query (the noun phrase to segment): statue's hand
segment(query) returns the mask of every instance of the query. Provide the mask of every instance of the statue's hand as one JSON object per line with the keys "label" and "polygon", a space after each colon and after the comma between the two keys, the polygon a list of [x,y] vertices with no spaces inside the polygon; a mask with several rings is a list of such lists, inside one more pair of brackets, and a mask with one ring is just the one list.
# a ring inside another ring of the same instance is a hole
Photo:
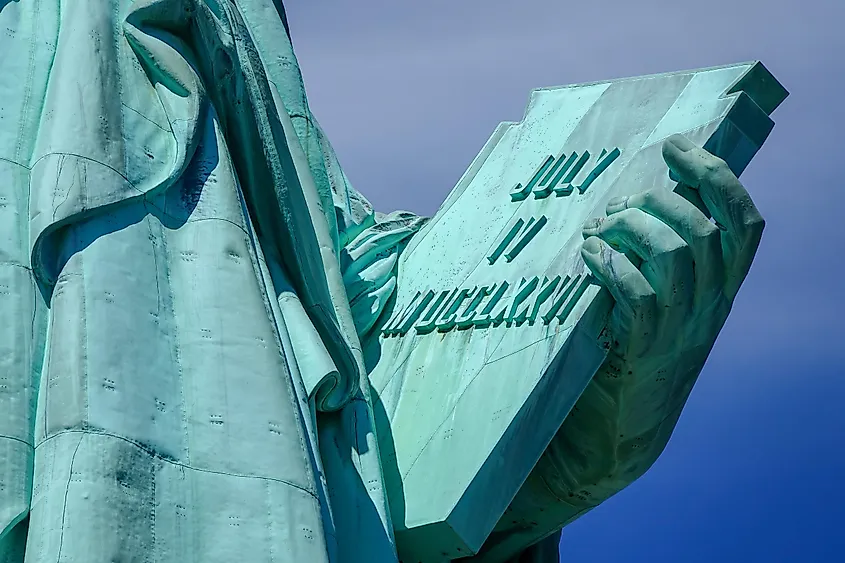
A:
{"label": "statue's hand", "polygon": [[[698,374],[729,312],[732,303],[750,267],[764,229],[764,221],[748,193],[725,163],[680,135],[674,135],[663,144],[663,155],[674,177],[682,183],[684,196],[664,190],[652,190],[608,202],[606,217],[590,221],[584,228],[582,255],[589,268],[616,300],[609,327],[613,341],[609,362],[620,376],[654,377],[659,381]],[[713,216],[716,224],[710,221],[703,210]]]}

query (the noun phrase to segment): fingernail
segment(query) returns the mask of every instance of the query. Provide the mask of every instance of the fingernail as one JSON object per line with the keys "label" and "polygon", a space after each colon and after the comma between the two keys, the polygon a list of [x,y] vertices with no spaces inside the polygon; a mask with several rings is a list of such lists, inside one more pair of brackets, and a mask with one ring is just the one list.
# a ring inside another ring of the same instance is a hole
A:
{"label": "fingernail", "polygon": [[608,201],[607,207],[608,209],[613,208],[627,208],[627,204],[630,196],[622,196],[620,197],[615,197]]}
{"label": "fingernail", "polygon": [[587,253],[595,255],[600,254],[601,246],[597,237],[590,237],[583,242],[582,249]]}
{"label": "fingernail", "polygon": [[683,152],[687,152],[695,147],[695,145],[685,137],[679,134],[675,134],[668,138],[667,142],[679,150]]}

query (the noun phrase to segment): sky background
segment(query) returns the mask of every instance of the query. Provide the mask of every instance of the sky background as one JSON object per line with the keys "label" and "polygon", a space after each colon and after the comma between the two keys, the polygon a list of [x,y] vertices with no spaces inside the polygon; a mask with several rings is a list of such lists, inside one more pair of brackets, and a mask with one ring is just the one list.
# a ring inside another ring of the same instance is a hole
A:
{"label": "sky background", "polygon": [[382,211],[402,209],[432,215],[500,121],[521,119],[531,88],[720,65],[760,58],[792,94],[774,114],[775,131],[742,177],[768,223],[756,261],[663,456],[643,478],[564,530],[561,546],[563,562],[845,562],[845,364],[843,286],[845,239],[843,232],[843,132],[845,117],[845,4],[840,0],[579,1],[521,0],[287,0],[288,15],[311,106],[333,143],[352,183]]}

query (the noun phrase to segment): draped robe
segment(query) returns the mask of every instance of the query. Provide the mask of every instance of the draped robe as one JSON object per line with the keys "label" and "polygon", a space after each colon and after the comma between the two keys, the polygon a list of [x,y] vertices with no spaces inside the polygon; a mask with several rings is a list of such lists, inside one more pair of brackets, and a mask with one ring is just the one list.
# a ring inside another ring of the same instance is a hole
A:
{"label": "draped robe", "polygon": [[425,220],[406,213],[376,215],[367,201],[350,187],[308,106],[279,0],[4,0],[0,4],[0,231],[5,242],[0,251],[0,358],[0,562],[197,561],[396,561],[392,532],[382,480],[360,337],[368,333],[393,293],[397,253]]}

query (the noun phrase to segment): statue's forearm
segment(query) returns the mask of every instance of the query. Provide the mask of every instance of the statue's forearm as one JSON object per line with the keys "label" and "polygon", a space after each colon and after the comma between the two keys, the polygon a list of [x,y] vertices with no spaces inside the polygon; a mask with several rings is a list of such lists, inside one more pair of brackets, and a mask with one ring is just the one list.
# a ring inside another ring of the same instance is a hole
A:
{"label": "statue's forearm", "polygon": [[576,506],[594,506],[616,493],[640,476],[653,464],[666,445],[679,415],[700,370],[699,362],[656,362],[650,367],[632,368],[612,353],[590,382],[549,446],[535,469],[555,495]]}
{"label": "statue's forearm", "polygon": [[612,353],[592,379],[505,513],[486,543],[480,561],[501,561],[579,517],[634,481],[652,465],[666,445],[700,369],[699,364],[690,361],[685,369],[678,364],[668,370],[660,368],[633,370]]}

